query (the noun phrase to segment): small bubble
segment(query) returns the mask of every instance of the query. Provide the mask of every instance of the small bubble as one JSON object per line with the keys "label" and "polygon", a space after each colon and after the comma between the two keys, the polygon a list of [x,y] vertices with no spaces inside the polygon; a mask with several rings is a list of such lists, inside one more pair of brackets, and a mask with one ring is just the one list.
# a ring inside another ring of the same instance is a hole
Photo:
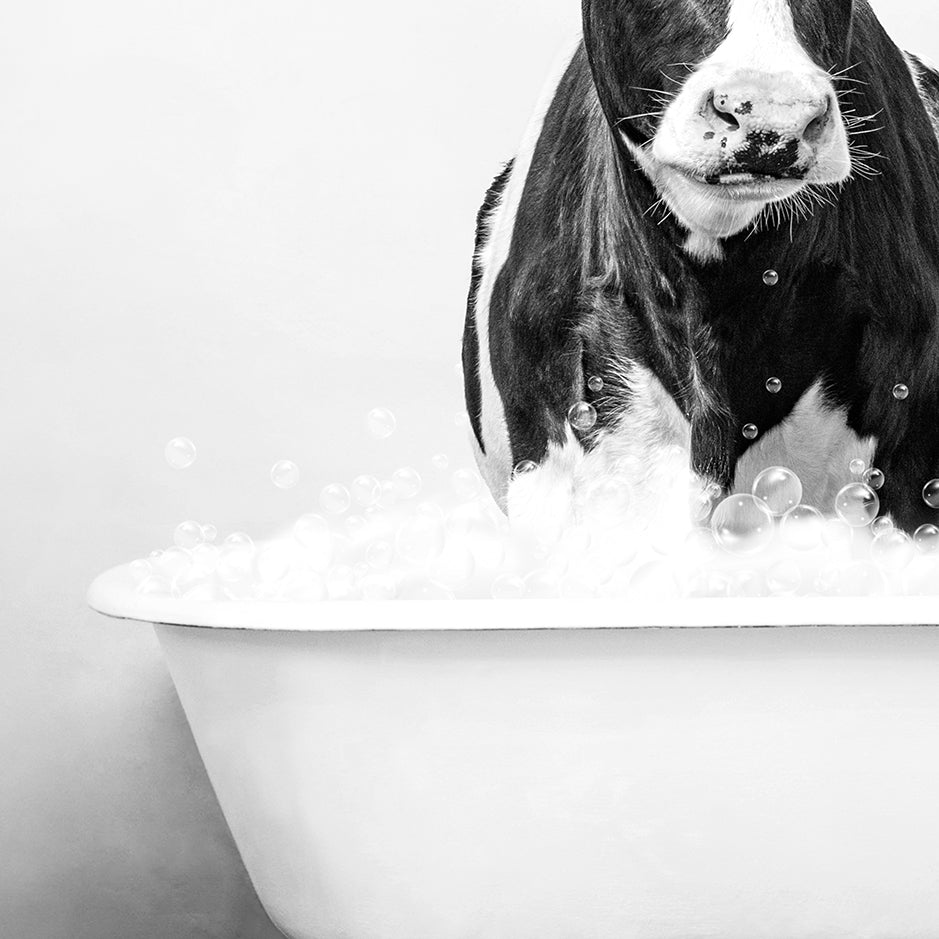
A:
{"label": "small bubble", "polygon": [[774,394],[778,394],[782,389],[782,382],[779,378],[771,377],[766,382],[766,388],[769,393]]}
{"label": "small bubble", "polygon": [[381,407],[377,407],[368,412],[366,420],[367,428],[372,437],[379,439],[386,439],[392,435],[396,428],[396,419],[393,413],[386,408]]}
{"label": "small bubble", "polygon": [[773,516],[781,516],[800,504],[803,492],[802,484],[798,476],[787,468],[778,466],[765,469],[757,476],[752,486],[752,494],[764,502]]}
{"label": "small bubble", "polygon": [[215,541],[218,534],[218,530],[216,526],[212,524],[204,524],[202,527],[203,540],[210,543]]}
{"label": "small bubble", "polygon": [[893,389],[893,397],[898,400],[906,400],[909,396],[910,391],[907,385],[898,382]]}
{"label": "small bubble", "polygon": [[438,453],[433,456],[431,460],[432,466],[439,471],[446,471],[449,467],[449,457],[444,453]]}
{"label": "small bubble", "polygon": [[892,571],[899,571],[906,567],[913,559],[916,553],[916,547],[910,536],[890,525],[875,537],[871,549],[872,557],[884,567]]}
{"label": "small bubble", "polygon": [[243,532],[234,532],[227,536],[224,541],[224,545],[254,547],[253,541],[249,535]]}
{"label": "small bubble", "polygon": [[366,559],[370,568],[380,570],[389,567],[393,559],[394,553],[394,547],[389,541],[379,540],[370,545],[366,553]]}
{"label": "small bubble", "polygon": [[914,542],[921,552],[925,554],[931,554],[939,551],[939,527],[931,524],[925,524],[917,528],[914,534]]}
{"label": "small bubble", "polygon": [[196,449],[192,441],[184,437],[178,437],[169,441],[165,449],[165,457],[168,464],[175,469],[186,469],[196,461]]}
{"label": "small bubble", "polygon": [[351,488],[351,494],[357,503],[364,506],[372,505],[377,503],[381,497],[382,493],[381,484],[377,478],[370,475],[364,474],[356,477],[352,483]]}
{"label": "small bubble", "polygon": [[323,488],[320,494],[320,506],[328,513],[334,515],[340,515],[347,511],[351,504],[351,496],[348,489],[341,484],[333,483]]}
{"label": "small bubble", "polygon": [[835,501],[835,511],[839,518],[852,528],[862,528],[871,524],[878,514],[880,506],[879,498],[874,490],[865,484],[857,482],[848,484],[839,491]]}
{"label": "small bubble", "polygon": [[174,543],[179,547],[185,549],[190,549],[194,548],[204,540],[204,535],[202,527],[196,521],[185,521],[176,527],[174,534]]}
{"label": "small bubble", "polygon": [[852,475],[857,476],[863,476],[867,468],[866,462],[862,459],[853,459],[849,465],[849,469]]}
{"label": "small bubble", "polygon": [[521,599],[525,593],[525,583],[521,577],[511,574],[501,574],[494,579],[491,588],[491,595],[493,599],[502,600],[514,600]]}
{"label": "small bubble", "polygon": [[747,423],[742,429],[742,433],[745,438],[749,440],[755,439],[759,433],[758,427],[752,423]]}
{"label": "small bubble", "polygon": [[888,517],[882,516],[877,518],[871,523],[870,530],[875,536],[891,530],[894,528],[893,521]]}
{"label": "small bubble", "polygon": [[452,487],[457,497],[464,501],[468,501],[475,498],[479,495],[482,487],[480,478],[476,472],[470,469],[465,468],[461,468],[454,473],[451,479]]}
{"label": "small bubble", "polygon": [[882,471],[876,468],[871,468],[865,472],[863,477],[866,483],[874,490],[879,490],[884,486],[886,477]]}
{"label": "small bubble", "polygon": [[150,561],[142,558],[131,563],[129,567],[131,576],[136,586],[140,586],[152,573],[153,569]]}
{"label": "small bubble", "polygon": [[939,509],[939,479],[934,479],[925,484],[922,494],[923,500],[929,506],[934,509]]}
{"label": "small bubble", "polygon": [[771,269],[765,271],[763,275],[763,281],[766,286],[776,286],[779,281],[779,275],[777,271]]}
{"label": "small bubble", "polygon": [[299,482],[300,474],[299,467],[291,461],[287,460],[282,460],[275,463],[272,467],[270,473],[271,480],[276,487],[285,490],[293,488]]}
{"label": "small bubble", "polygon": [[574,404],[570,409],[568,413],[568,418],[569,422],[574,429],[582,432],[586,432],[590,430],[596,425],[598,416],[595,408],[587,402],[582,401]]}
{"label": "small bubble", "polygon": [[719,504],[712,515],[711,528],[717,542],[727,551],[734,554],[743,556],[757,554],[770,543],[774,536],[773,518],[763,501],[749,494],[738,494],[728,498]]}
{"label": "small bubble", "polygon": [[533,472],[538,469],[538,464],[530,460],[522,460],[515,466],[512,474],[513,478],[517,478],[520,476],[526,475]]}
{"label": "small bubble", "polygon": [[602,391],[604,386],[604,382],[602,378],[598,376],[593,376],[589,378],[587,385],[589,390],[594,393],[598,393]]}
{"label": "small bubble", "polygon": [[401,467],[392,474],[392,490],[396,498],[404,500],[413,498],[420,492],[422,485],[421,477],[417,470],[410,467]]}

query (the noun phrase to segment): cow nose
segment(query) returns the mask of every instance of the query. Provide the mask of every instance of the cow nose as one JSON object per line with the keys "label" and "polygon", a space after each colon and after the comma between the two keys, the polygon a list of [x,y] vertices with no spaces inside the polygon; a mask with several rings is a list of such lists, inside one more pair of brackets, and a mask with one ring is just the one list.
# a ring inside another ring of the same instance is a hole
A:
{"label": "cow nose", "polygon": [[714,89],[708,96],[701,113],[710,126],[717,143],[727,158],[733,157],[741,170],[771,175],[782,172],[805,159],[807,147],[813,149],[821,142],[831,118],[832,104],[828,96],[802,88],[787,89],[783,83],[776,87],[758,87],[748,83],[738,87],[729,85]]}

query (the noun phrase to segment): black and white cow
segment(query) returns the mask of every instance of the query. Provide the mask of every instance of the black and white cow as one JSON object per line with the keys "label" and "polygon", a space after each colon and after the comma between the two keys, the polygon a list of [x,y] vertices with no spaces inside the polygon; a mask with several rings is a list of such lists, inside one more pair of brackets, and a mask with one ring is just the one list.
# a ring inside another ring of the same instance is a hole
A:
{"label": "black and white cow", "polygon": [[[691,479],[714,494],[744,490],[763,466],[787,465],[803,478],[805,501],[828,509],[857,457],[885,472],[881,509],[907,530],[939,520],[922,498],[923,484],[939,475],[939,154],[934,119],[939,111],[939,75],[895,47],[865,0],[583,0],[583,35],[537,109],[515,158],[495,180],[480,211],[463,351],[466,397],[483,477],[510,515],[521,489],[539,513],[575,516],[582,493],[607,473],[625,473],[655,513],[656,476],[671,462],[690,466]],[[596,426],[577,432],[567,420],[571,406],[586,400],[597,410]],[[513,478],[513,466],[531,460],[539,468]]]}

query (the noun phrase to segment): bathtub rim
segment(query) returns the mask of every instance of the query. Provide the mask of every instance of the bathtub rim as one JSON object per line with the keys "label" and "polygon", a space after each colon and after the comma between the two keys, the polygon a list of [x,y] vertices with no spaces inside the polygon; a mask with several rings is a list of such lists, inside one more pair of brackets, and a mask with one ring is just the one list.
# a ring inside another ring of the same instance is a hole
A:
{"label": "bathtub rim", "polygon": [[934,627],[939,625],[939,597],[841,597],[650,599],[629,603],[614,599],[569,599],[414,601],[195,601],[138,594],[127,563],[102,572],[91,584],[86,598],[90,608],[108,617],[154,624],[214,629],[301,632],[496,631],[640,629],[729,629],[906,626]]}

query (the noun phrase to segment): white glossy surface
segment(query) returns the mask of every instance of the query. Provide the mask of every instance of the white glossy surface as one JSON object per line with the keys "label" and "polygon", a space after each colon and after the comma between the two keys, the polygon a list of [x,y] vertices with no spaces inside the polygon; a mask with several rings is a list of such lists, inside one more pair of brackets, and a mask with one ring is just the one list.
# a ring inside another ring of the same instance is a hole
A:
{"label": "white glossy surface", "polygon": [[555,600],[369,601],[298,602],[242,601],[196,602],[138,594],[127,564],[102,573],[93,583],[88,594],[89,605],[105,615],[156,623],[259,630],[315,631],[426,630],[497,630],[701,627],[724,628],[786,626],[815,626],[931,625],[939,623],[939,599],[927,597],[680,599],[672,600]]}
{"label": "white glossy surface", "polygon": [[422,632],[268,632],[159,626],[157,631],[210,777],[261,900],[284,934],[295,939],[759,939],[935,937],[939,931],[939,749],[939,630],[906,628],[771,630],[602,630]]}

